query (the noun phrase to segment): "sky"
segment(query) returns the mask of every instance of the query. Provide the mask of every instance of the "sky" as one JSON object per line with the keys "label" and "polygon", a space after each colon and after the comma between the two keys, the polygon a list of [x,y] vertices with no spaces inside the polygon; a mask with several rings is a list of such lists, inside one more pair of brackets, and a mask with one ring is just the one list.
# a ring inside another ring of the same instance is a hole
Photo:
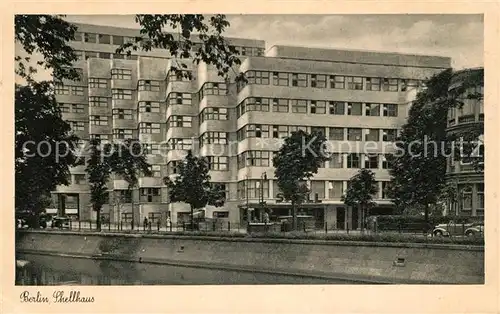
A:
{"label": "sky", "polygon": [[[484,27],[482,15],[450,14],[429,15],[405,14],[383,15],[371,15],[226,15],[231,25],[225,33],[227,36],[265,40],[267,48],[276,44],[286,45],[369,50],[443,56],[451,57],[453,69],[483,66]],[[69,15],[65,18],[71,22],[76,22],[120,27],[139,28],[132,15]]]}

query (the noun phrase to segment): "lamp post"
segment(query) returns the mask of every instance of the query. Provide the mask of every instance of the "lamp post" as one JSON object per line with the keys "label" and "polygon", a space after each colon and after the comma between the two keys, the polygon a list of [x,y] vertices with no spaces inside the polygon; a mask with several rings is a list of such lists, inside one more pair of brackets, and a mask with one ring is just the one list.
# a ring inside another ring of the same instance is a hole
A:
{"label": "lamp post", "polygon": [[247,223],[249,226],[251,219],[251,212],[249,207],[249,203],[248,186],[248,175],[246,175],[245,178],[245,194],[247,215]]}
{"label": "lamp post", "polygon": [[261,200],[260,198],[261,211],[261,215],[263,214],[264,208],[264,183],[267,179],[267,175],[265,171],[262,175],[261,173],[260,182],[260,192]]}

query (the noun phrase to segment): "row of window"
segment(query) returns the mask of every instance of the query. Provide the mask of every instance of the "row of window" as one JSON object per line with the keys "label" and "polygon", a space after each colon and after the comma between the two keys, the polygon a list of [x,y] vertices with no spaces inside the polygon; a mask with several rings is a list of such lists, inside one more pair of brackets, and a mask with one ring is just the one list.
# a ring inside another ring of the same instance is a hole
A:
{"label": "row of window", "polygon": [[418,80],[410,79],[387,78],[335,75],[295,73],[260,71],[251,70],[244,73],[248,82],[242,81],[238,82],[238,92],[248,84],[283,86],[302,87],[324,88],[337,89],[361,90],[374,91],[384,91],[391,92],[404,91],[421,86],[422,82]]}
{"label": "row of window", "polygon": [[[330,153],[328,161],[323,163],[319,168],[344,168],[344,159],[346,162],[345,168],[356,168],[379,169],[388,169],[389,165],[385,154],[372,154],[350,153]],[[274,151],[256,151],[252,150],[241,153],[237,157],[238,170],[247,167],[272,167],[272,160],[274,155]]]}
{"label": "row of window", "polygon": [[59,103],[60,108],[62,113],[85,113],[86,111],[86,106],[83,104],[75,104],[63,103]]}
{"label": "row of window", "polygon": [[[209,170],[220,171],[228,171],[229,159],[229,157],[225,156],[206,156],[207,161],[209,169]],[[169,175],[176,174],[177,174],[179,170],[178,167],[181,161],[171,161],[167,163],[167,170]]]}
{"label": "row of window", "polygon": [[[325,181],[315,180],[309,182],[309,189],[311,190],[310,197],[312,200],[316,195],[320,200],[327,199],[337,199],[341,198],[345,191],[344,188],[344,181]],[[264,181],[252,179],[248,180],[239,181],[237,185],[237,193],[238,199],[242,200],[248,198],[258,198],[262,197],[266,198],[270,198],[269,181]],[[387,192],[390,182],[386,181],[381,181],[381,195],[382,199],[388,199]],[[273,194],[272,198],[278,198],[278,194],[281,193],[275,179],[273,182]],[[378,193],[372,196],[376,199],[380,198]]]}
{"label": "row of window", "polygon": [[307,113],[316,114],[329,114],[336,115],[371,116],[398,117],[398,105],[394,104],[365,103],[357,102],[326,101],[322,100],[306,100],[275,98],[249,97],[242,101],[237,107],[237,116],[239,117],[248,111],[277,112]]}
{"label": "row of window", "polygon": [[84,87],[80,86],[67,86],[60,84],[56,84],[55,87],[55,94],[58,95],[70,95],[83,96],[84,94]]}
{"label": "row of window", "polygon": [[102,52],[90,51],[86,51],[74,50],[74,52],[77,58],[77,60],[87,60],[91,58],[108,59],[118,59],[133,60],[137,60],[138,56],[136,55],[130,55],[114,53]]}
{"label": "row of window", "polygon": [[322,133],[328,140],[342,141],[346,140],[351,141],[362,141],[364,136],[364,141],[377,141],[392,142],[396,140],[397,134],[397,129],[372,129],[352,128],[330,127],[317,127],[297,126],[275,125],[253,124],[248,124],[237,131],[237,136],[238,142],[247,138],[285,138],[290,136],[294,132],[301,130],[305,132],[318,133]]}

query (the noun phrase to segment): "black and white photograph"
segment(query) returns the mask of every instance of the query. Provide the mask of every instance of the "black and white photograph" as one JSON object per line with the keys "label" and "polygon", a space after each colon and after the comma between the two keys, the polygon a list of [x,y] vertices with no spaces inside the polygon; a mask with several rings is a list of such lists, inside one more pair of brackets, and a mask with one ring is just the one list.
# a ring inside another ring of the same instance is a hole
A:
{"label": "black and white photograph", "polygon": [[14,15],[15,47],[14,129],[15,216],[15,282],[15,287],[59,286],[50,294],[27,288],[19,297],[23,303],[93,303],[98,295],[80,291],[77,286],[282,285],[485,285],[485,225],[486,195],[493,192],[485,187],[484,14],[330,14],[105,14],[95,15],[18,14]]}

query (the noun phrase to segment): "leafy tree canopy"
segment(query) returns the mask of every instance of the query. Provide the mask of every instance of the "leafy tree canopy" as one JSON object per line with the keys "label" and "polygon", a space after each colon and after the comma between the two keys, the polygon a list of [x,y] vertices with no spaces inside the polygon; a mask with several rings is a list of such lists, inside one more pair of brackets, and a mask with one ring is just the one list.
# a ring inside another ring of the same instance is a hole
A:
{"label": "leafy tree canopy", "polygon": [[360,169],[358,173],[350,179],[348,183],[348,187],[345,194],[342,196],[342,200],[347,206],[351,206],[355,207],[360,206],[365,209],[369,208],[375,205],[373,201],[373,196],[378,192],[378,188],[377,183],[375,179],[375,174],[369,169]]}

